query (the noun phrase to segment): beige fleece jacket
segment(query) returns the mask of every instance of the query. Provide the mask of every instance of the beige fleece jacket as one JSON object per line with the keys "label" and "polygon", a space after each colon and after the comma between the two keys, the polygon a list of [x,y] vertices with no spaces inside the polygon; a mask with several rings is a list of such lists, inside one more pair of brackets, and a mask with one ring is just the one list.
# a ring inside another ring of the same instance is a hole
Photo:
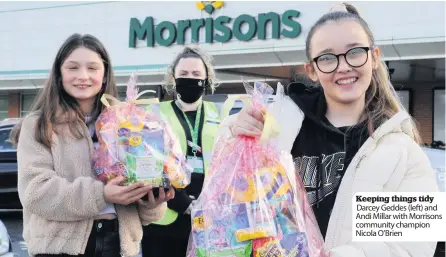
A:
{"label": "beige fleece jacket", "polygon": [[[92,168],[92,162],[93,144],[86,126],[80,127],[86,136],[84,139],[78,140],[71,136],[54,133],[52,149],[48,149],[36,141],[34,134],[36,128],[38,115],[32,114],[24,119],[19,139],[17,151],[18,165],[18,187],[19,195],[23,208],[23,233],[30,255],[42,253],[53,254],[65,253],[71,255],[83,254],[93,225],[94,219],[106,205],[104,197],[104,186],[102,182],[96,180]],[[133,203],[127,206],[115,205],[119,222],[119,229],[121,245],[121,255],[126,256],[133,256],[139,253],[142,236],[142,225],[147,225],[162,218],[166,209],[166,202],[155,209],[148,209]],[[66,126],[60,126],[60,130],[67,130]]]}

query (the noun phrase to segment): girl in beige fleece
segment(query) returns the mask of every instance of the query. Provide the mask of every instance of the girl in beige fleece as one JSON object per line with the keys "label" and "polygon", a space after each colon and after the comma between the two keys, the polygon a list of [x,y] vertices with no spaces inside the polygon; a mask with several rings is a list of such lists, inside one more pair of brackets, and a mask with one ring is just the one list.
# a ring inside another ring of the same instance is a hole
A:
{"label": "girl in beige fleece", "polygon": [[[104,93],[116,96],[117,91],[109,55],[100,41],[93,36],[74,34],[67,39],[57,53],[48,82],[39,95],[33,111],[17,126],[12,135],[12,140],[17,146],[18,170],[18,187],[20,199],[23,206],[24,237],[31,255],[42,256],[56,255],[71,256],[133,256],[139,254],[139,247],[142,236],[142,225],[147,225],[163,217],[166,207],[166,201],[174,197],[171,189],[166,195],[162,189],[158,198],[154,198],[151,187],[138,183],[128,186],[122,185],[124,178],[118,177],[106,185],[96,179],[92,167],[92,157],[95,145],[94,122],[104,108],[99,98]],[[148,201],[140,200],[144,195],[148,195]]]}

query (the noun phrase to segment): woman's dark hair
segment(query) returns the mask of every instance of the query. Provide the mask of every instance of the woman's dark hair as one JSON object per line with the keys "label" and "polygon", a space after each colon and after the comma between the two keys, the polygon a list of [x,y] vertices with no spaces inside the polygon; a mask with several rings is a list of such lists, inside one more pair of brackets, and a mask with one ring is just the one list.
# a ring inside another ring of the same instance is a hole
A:
{"label": "woman's dark hair", "polygon": [[[81,122],[85,122],[85,117],[77,101],[65,91],[62,82],[61,66],[70,54],[75,50],[81,47],[86,48],[98,54],[102,60],[104,65],[104,75],[102,88],[96,97],[91,115],[94,122],[105,107],[100,100],[101,95],[105,93],[117,97],[117,90],[111,63],[110,57],[103,44],[95,36],[87,35],[74,34],[67,38],[60,48],[53,63],[49,78],[43,88],[39,93],[33,106],[31,114],[37,112],[39,116],[35,133],[36,140],[50,149],[52,142],[52,137],[53,133],[58,133],[56,124],[67,124],[72,135],[79,139],[84,137],[78,126]],[[17,146],[22,123],[18,123],[11,133],[11,142]]]}

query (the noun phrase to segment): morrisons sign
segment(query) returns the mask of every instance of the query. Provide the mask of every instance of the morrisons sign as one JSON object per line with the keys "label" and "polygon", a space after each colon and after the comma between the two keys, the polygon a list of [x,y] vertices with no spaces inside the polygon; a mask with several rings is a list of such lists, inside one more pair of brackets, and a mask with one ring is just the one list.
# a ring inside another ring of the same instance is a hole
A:
{"label": "morrisons sign", "polygon": [[[205,42],[211,44],[215,42],[223,43],[231,40],[235,37],[238,41],[249,41],[255,38],[262,40],[266,40],[268,22],[271,23],[271,34],[273,39],[286,38],[297,38],[301,33],[301,25],[295,19],[300,16],[300,12],[293,10],[288,10],[280,14],[275,12],[261,13],[256,17],[246,14],[233,18],[226,16],[220,16],[215,19],[211,17],[208,18],[181,20],[175,23],[168,21],[163,21],[155,26],[153,17],[146,17],[142,23],[136,18],[130,18],[129,39],[129,48],[136,48],[137,40],[145,40],[147,47],[164,46],[169,46],[173,44],[177,44],[181,45],[185,44],[185,40],[187,33],[191,33],[192,42],[200,42],[200,30],[205,29]],[[242,30],[244,24],[246,28]]]}

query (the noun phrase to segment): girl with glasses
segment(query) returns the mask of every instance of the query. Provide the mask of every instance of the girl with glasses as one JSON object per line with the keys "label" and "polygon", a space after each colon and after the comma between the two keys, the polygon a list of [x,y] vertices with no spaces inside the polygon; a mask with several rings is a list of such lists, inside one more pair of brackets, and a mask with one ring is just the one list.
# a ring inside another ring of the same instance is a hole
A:
{"label": "girl with glasses", "polygon": [[[387,68],[382,61],[371,30],[355,8],[348,4],[343,4],[322,16],[310,30],[306,42],[306,52],[309,62],[305,64],[305,70],[315,85],[310,87],[300,84],[291,84],[288,89],[289,99],[285,102],[283,112],[278,118],[280,128],[279,145],[283,150],[291,152],[295,161],[296,171],[300,173],[320,228],[331,257],[337,256],[341,257],[352,256],[358,257],[383,256],[391,257],[404,256],[433,256],[436,242],[410,243],[398,242],[374,243],[352,242],[353,197],[356,192],[431,192],[438,191],[434,173],[427,158],[419,145],[420,137],[412,119],[402,107],[390,82]],[[220,132],[232,136],[244,135],[251,136],[259,136],[264,125],[261,112],[247,105],[240,113],[229,117],[224,121]]]}

